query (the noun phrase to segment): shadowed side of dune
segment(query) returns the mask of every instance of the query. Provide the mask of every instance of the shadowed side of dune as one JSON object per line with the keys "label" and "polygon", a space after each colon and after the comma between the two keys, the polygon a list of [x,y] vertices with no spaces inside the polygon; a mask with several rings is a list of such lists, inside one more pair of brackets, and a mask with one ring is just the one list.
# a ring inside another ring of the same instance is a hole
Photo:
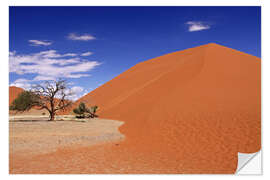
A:
{"label": "shadowed side of dune", "polygon": [[173,169],[175,173],[234,173],[237,167],[237,152],[249,153],[258,151],[261,147],[260,106],[260,59],[232,49],[215,44],[206,45],[173,53],[146,61],[138,64],[82,98],[78,102],[83,101],[89,104],[94,103],[100,106],[99,116],[101,117],[125,121],[124,125],[120,127],[120,131],[126,136],[125,146],[136,152],[155,153],[160,154],[167,167]]}

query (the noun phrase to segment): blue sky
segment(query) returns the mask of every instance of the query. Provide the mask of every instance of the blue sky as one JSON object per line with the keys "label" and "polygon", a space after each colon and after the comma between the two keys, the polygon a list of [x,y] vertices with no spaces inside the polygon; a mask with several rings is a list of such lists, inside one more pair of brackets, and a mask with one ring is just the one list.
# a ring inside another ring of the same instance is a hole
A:
{"label": "blue sky", "polygon": [[260,7],[10,7],[9,11],[10,15],[9,26],[10,31],[9,62],[10,77],[9,84],[28,89],[33,83],[60,78],[67,78],[76,94],[73,99],[77,98],[103,84],[139,62],[173,52],[213,42],[239,50],[258,57],[261,57],[261,16]]}

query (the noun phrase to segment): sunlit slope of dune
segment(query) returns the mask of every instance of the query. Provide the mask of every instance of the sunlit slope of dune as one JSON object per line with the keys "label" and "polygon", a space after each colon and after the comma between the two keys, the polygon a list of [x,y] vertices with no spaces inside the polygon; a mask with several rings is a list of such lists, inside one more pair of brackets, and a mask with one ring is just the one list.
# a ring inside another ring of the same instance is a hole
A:
{"label": "sunlit slope of dune", "polygon": [[158,152],[168,161],[168,165],[179,167],[184,173],[232,173],[236,170],[237,162],[237,152],[249,153],[258,151],[261,147],[261,99],[260,95],[261,91],[260,71],[261,63],[259,58],[225,47],[213,43],[169,54],[140,63],[131,68],[97,89],[77,101],[89,104],[93,103],[101,107],[98,113],[100,117],[120,120],[126,123],[119,128],[126,137],[126,145],[139,151],[148,152]]}

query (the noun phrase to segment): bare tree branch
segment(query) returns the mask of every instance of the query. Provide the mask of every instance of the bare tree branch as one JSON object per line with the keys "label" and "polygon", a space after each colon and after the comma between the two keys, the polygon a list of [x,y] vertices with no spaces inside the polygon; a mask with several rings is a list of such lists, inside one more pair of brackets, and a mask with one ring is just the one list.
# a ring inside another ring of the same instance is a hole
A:
{"label": "bare tree branch", "polygon": [[67,89],[67,85],[65,81],[66,80],[59,80],[57,81],[50,81],[52,82],[47,81],[42,84],[38,84],[34,86],[33,87],[31,91],[40,97],[40,98],[39,102],[36,102],[36,106],[37,106],[41,109],[46,109],[50,114],[50,120],[54,120],[55,113],[60,110],[64,110],[72,104],[72,102],[71,101],[67,99],[67,97],[72,95],[72,92],[68,92]]}

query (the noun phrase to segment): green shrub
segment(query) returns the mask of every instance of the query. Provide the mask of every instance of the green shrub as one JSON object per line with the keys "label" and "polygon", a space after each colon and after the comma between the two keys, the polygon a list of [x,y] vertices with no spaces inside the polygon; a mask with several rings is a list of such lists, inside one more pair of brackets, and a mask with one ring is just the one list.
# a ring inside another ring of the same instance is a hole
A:
{"label": "green shrub", "polygon": [[76,115],[76,118],[87,118],[85,117],[90,118],[88,117],[92,118],[97,117],[96,113],[98,106],[96,106],[90,107],[90,109],[86,107],[85,103],[81,102],[77,108],[73,109],[73,111]]}
{"label": "green shrub", "polygon": [[9,110],[22,111],[26,111],[30,110],[33,106],[39,105],[40,99],[40,97],[34,93],[29,91],[23,91],[23,92],[19,94],[17,98],[13,101],[9,108],[11,109]]}

